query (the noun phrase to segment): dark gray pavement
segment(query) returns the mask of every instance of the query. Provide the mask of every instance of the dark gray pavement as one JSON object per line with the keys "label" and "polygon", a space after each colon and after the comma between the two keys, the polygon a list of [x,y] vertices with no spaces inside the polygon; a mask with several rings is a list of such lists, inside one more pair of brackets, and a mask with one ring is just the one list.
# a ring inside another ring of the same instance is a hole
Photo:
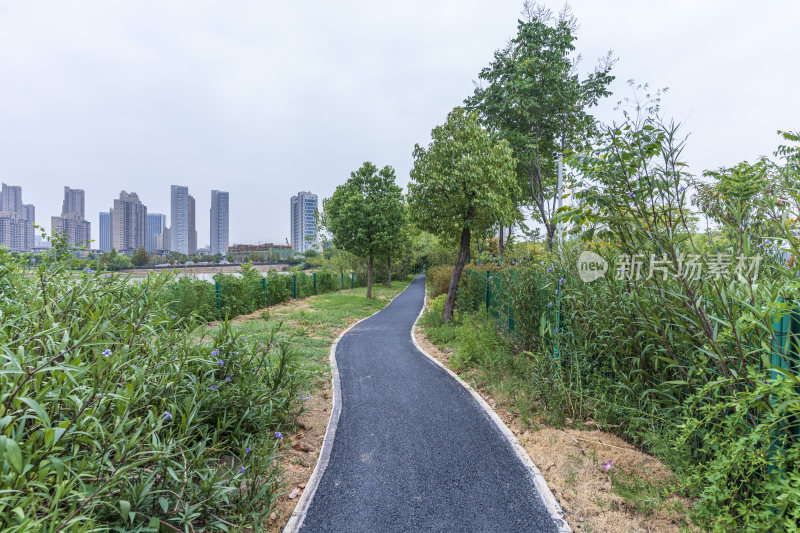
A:
{"label": "dark gray pavement", "polygon": [[423,304],[425,291],[424,278],[417,278],[410,287],[381,312],[355,326],[341,339],[335,352],[342,383],[342,410],[328,466],[315,493],[302,526],[302,532],[393,532],[397,531],[476,532],[553,532],[557,530],[528,472],[498,428],[464,388],[416,349],[409,334]]}

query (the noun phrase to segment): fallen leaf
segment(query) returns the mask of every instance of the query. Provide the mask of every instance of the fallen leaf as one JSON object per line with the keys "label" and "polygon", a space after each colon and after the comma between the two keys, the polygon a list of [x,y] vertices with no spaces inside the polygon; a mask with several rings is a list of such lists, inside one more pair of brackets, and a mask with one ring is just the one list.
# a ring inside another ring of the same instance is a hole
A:
{"label": "fallen leaf", "polygon": [[300,494],[301,490],[299,487],[296,487],[296,488],[292,490],[288,497],[290,499],[295,499]]}

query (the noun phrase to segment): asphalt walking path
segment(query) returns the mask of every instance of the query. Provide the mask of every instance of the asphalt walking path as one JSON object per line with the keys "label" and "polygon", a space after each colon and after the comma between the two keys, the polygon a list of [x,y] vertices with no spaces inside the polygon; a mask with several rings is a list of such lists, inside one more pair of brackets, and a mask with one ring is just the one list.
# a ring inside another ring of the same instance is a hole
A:
{"label": "asphalt walking path", "polygon": [[415,348],[409,333],[424,303],[425,283],[421,276],[382,311],[357,325],[341,338],[335,352],[341,379],[342,409],[329,461],[302,524],[301,532],[392,532],[397,531],[478,532],[556,532],[556,525],[547,511],[528,472],[503,435],[467,390]]}

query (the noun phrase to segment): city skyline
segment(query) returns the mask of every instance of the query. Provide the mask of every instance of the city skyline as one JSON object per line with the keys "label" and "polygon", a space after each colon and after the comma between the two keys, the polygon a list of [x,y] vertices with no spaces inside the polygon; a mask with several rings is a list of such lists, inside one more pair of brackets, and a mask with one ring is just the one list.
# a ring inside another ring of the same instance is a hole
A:
{"label": "city skyline", "polygon": [[[122,189],[135,190],[150,211],[169,214],[168,184],[181,183],[196,192],[199,245],[210,243],[208,190],[228,190],[237,205],[230,215],[230,242],[286,242],[290,212],[287,198],[302,188],[325,198],[366,160],[396,168],[399,185],[406,186],[414,143],[427,144],[432,126],[443,122],[449,110],[471,94],[479,72],[515,33],[522,0],[488,2],[372,5],[366,2],[323,6],[247,4],[235,9],[182,2],[130,4],[125,10],[111,4],[54,3],[45,17],[35,2],[0,2],[0,33],[0,180],[24,186],[41,222],[60,213],[63,185],[86,190],[86,213],[97,241],[98,215]],[[612,95],[594,111],[601,120],[620,119],[613,109],[619,100],[633,95],[625,82],[632,77],[655,88],[670,87],[662,102],[665,116],[684,122],[690,137],[684,154],[694,174],[770,154],[779,142],[777,129],[793,130],[800,121],[800,106],[791,105],[800,72],[792,68],[794,25],[800,16],[798,2],[776,1],[764,6],[758,21],[752,22],[748,4],[739,1],[661,4],[619,1],[619,17],[606,17],[607,5],[586,0],[569,3],[581,24],[577,42],[586,72],[611,48],[618,58]],[[564,2],[546,1],[556,13]],[[682,28],[682,40],[674,42],[675,27]],[[636,21],[649,20],[646,32]]]}
{"label": "city skyline", "polygon": [[[36,206],[32,203],[26,204],[22,202],[23,186],[3,183],[0,195],[0,244],[13,251],[29,251],[46,243],[56,235],[63,235],[68,243],[100,251],[137,249],[143,246],[148,252],[173,250],[168,216],[164,214],[151,212],[134,191],[128,192],[124,190],[113,200],[111,208],[98,212],[97,237],[92,239],[91,222],[85,217],[86,191],[64,185],[60,215],[50,216],[50,228],[35,223]],[[183,236],[178,238],[180,247],[185,242],[187,255],[210,252],[224,254],[229,243],[229,192],[211,189],[209,243],[200,246],[196,226],[196,200],[188,191],[188,187],[172,185],[171,190],[171,202],[175,203],[176,211],[169,216],[177,218],[178,225],[184,227]],[[48,235],[48,241],[39,238],[44,234]]]}

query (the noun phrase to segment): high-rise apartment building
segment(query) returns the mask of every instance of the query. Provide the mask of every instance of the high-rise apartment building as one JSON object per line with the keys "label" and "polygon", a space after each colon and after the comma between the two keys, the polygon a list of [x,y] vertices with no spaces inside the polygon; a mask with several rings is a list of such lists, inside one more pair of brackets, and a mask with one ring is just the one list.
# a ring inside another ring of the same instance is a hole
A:
{"label": "high-rise apartment building", "polygon": [[111,212],[99,212],[99,249],[105,252],[110,251],[112,247],[111,228]]}
{"label": "high-rise apartment building", "polygon": [[114,206],[111,211],[110,218],[112,245],[118,252],[136,250],[147,245],[147,208],[141,202],[136,193],[129,193],[122,191],[119,199],[114,199]]}
{"label": "high-rise apartment building", "polygon": [[210,222],[210,252],[212,255],[219,254],[226,254],[229,241],[229,193],[224,191],[212,190],[211,195]]}
{"label": "high-rise apartment building", "polygon": [[84,207],[85,203],[85,192],[81,189],[72,189],[69,187],[64,187],[64,199],[62,205],[62,216],[74,216],[83,221],[85,215]]}
{"label": "high-rise apartment building", "polygon": [[69,244],[90,248],[91,234],[91,227],[90,222],[84,219],[85,192],[81,189],[72,189],[69,187],[64,187],[64,197],[61,216],[55,216],[51,217],[51,235],[62,235]]}
{"label": "high-rise apartment building", "polygon": [[163,244],[163,234],[166,227],[166,215],[157,213],[147,214],[148,225],[147,236],[147,250],[151,252],[164,249]]}
{"label": "high-rise apartment building", "polygon": [[35,243],[35,229],[33,225],[35,221],[35,210],[32,204],[22,204],[22,195],[21,186],[10,186],[3,183],[0,193],[0,245],[12,251],[25,252],[32,250]]}
{"label": "high-rise apartment building", "polygon": [[189,255],[189,198],[188,187],[184,186],[171,185],[171,222],[170,231],[171,243],[170,250]]}
{"label": "high-rise apartment building", "polygon": [[32,223],[35,222],[35,208],[33,204],[22,204],[22,218]]}
{"label": "high-rise apartment building", "polygon": [[290,222],[292,246],[295,251],[299,253],[303,253],[310,249],[314,248],[316,244],[316,236],[315,219],[318,202],[318,196],[309,192],[300,192],[291,198],[291,218]]}
{"label": "high-rise apartment building", "polygon": [[195,198],[189,194],[188,199],[188,255],[195,254],[197,251],[197,241],[196,220],[195,216],[196,210]]}

